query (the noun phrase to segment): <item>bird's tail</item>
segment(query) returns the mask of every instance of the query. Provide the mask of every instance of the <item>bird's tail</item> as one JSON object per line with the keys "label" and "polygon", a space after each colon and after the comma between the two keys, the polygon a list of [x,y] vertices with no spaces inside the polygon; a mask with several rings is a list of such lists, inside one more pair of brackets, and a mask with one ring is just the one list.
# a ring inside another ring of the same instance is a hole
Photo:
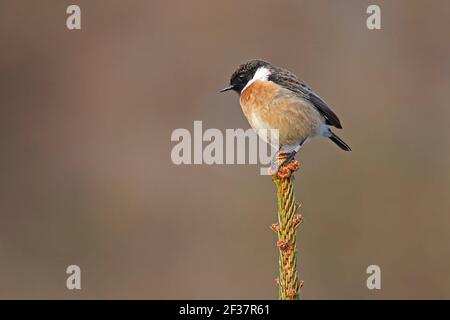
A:
{"label": "bird's tail", "polygon": [[330,134],[329,138],[337,145],[343,150],[347,151],[351,151],[351,148],[340,138],[334,133],[330,130],[329,129],[329,134]]}

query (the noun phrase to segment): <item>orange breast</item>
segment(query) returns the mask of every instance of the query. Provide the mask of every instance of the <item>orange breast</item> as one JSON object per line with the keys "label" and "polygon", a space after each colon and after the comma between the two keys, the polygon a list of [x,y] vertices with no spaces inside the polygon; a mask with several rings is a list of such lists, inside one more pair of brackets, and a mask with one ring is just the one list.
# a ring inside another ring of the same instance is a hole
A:
{"label": "orange breast", "polygon": [[244,113],[248,119],[250,112],[259,112],[267,108],[273,100],[275,96],[277,96],[279,92],[280,88],[278,85],[270,81],[266,81],[256,80],[251,84],[241,93],[240,98],[240,103],[243,109]]}
{"label": "orange breast", "polygon": [[315,136],[319,133],[324,122],[323,118],[314,106],[308,101],[299,97],[290,91],[280,86],[273,82],[257,80],[251,84],[241,93],[240,100],[241,107],[251,126],[256,129],[265,127],[279,130],[280,145],[295,144],[308,137]]}

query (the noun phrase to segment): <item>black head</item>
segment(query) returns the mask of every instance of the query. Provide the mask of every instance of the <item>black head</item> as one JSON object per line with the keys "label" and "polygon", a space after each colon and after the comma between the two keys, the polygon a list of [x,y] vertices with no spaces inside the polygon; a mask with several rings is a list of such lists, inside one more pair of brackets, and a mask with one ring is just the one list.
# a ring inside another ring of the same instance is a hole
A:
{"label": "black head", "polygon": [[229,91],[230,90],[235,90],[239,95],[249,81],[252,80],[257,70],[262,67],[267,67],[268,69],[271,67],[271,63],[261,60],[254,59],[256,60],[251,60],[239,66],[236,71],[232,75],[230,81],[230,85],[220,91],[221,92]]}

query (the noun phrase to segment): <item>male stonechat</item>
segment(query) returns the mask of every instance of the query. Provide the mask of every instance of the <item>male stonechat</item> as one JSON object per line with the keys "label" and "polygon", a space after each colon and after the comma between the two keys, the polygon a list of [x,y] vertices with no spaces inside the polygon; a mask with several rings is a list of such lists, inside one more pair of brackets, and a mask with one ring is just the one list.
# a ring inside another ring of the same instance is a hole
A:
{"label": "male stonechat", "polygon": [[239,94],[241,107],[252,128],[258,131],[262,129],[279,129],[278,141],[271,141],[265,137],[261,137],[272,144],[280,146],[279,153],[289,154],[287,158],[282,164],[289,163],[307,140],[316,137],[325,137],[330,139],[343,150],[350,151],[350,147],[331,130],[330,126],[342,129],[340,120],[323,99],[318,96],[309,86],[289,71],[272,65],[268,62],[260,60],[251,60],[239,66],[230,78],[230,85],[219,92],[233,90]]}

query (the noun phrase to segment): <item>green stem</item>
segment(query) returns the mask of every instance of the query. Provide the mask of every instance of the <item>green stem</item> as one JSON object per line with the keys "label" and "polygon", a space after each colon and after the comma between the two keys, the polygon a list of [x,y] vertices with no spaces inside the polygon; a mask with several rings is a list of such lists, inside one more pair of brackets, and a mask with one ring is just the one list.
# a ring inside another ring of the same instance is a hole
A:
{"label": "green stem", "polygon": [[295,203],[294,188],[294,177],[291,173],[288,177],[280,178],[278,175],[273,178],[277,188],[278,208],[278,223],[277,230],[278,240],[277,244],[279,249],[279,276],[278,280],[279,288],[279,300],[299,300],[299,295],[300,287],[297,269],[296,236],[296,230],[301,222],[301,215],[296,213],[299,206]]}

